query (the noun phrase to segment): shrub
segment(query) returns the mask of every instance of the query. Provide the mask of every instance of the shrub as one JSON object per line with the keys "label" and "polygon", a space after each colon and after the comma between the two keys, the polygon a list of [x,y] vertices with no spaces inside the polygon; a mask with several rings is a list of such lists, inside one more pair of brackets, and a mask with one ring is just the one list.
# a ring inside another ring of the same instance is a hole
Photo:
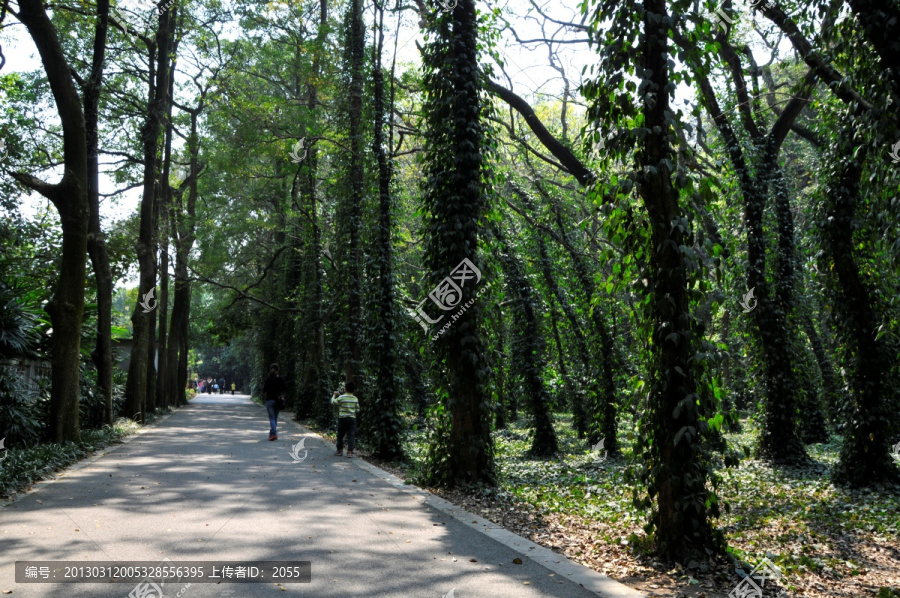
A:
{"label": "shrub", "polygon": [[39,441],[41,437],[43,427],[39,404],[35,397],[29,395],[22,376],[13,368],[0,367],[0,438],[5,438],[7,447],[17,446],[26,447]]}

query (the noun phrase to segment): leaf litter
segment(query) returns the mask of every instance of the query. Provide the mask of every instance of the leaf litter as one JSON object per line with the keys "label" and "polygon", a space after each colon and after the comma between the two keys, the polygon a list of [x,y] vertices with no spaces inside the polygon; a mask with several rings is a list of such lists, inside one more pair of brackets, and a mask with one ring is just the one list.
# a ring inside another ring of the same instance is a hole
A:
{"label": "leaf litter", "polygon": [[[526,457],[531,438],[524,421],[493,433],[499,478],[497,489],[428,489],[454,504],[635,589],[655,598],[726,598],[742,578],[724,558],[700,571],[660,561],[646,551],[645,514],[634,508],[631,501],[634,486],[624,477],[630,454],[627,440],[621,442],[624,457],[599,461],[573,433],[569,417],[557,416],[556,427],[560,451],[555,459],[545,460]],[[717,492],[723,513],[713,524],[724,532],[731,555],[751,566],[768,557],[783,573],[775,593],[814,598],[842,596],[885,598],[900,598],[900,494],[890,487],[856,490],[833,486],[829,474],[840,450],[840,439],[834,436],[830,443],[808,446],[811,462],[804,467],[774,468],[765,462],[746,458],[735,469],[717,468],[722,482]],[[411,463],[385,463],[362,454],[366,459],[410,482],[425,451],[423,430],[406,432],[404,447]],[[733,449],[753,446],[756,430],[752,424],[744,421],[743,432],[724,435]],[[627,423],[623,422],[620,433],[627,434]]]}

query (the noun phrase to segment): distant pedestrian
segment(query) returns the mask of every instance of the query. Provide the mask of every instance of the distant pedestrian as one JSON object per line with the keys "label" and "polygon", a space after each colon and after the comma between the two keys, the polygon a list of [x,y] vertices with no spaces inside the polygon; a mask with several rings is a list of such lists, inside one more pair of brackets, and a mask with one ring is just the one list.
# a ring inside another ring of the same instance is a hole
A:
{"label": "distant pedestrian", "polygon": [[234,395],[235,393],[236,388],[236,384],[233,382],[232,381],[231,388],[231,394]]}
{"label": "distant pedestrian", "polygon": [[220,394],[224,394],[225,392],[225,387],[226,381],[224,378],[220,378],[218,381],[219,384]]}
{"label": "distant pedestrian", "polygon": [[214,383],[212,389],[213,387],[213,391],[217,394],[219,394],[220,387],[219,387],[218,383]]}
{"label": "distant pedestrian", "polygon": [[357,425],[357,413],[359,409],[359,404],[358,399],[354,394],[356,387],[352,381],[348,381],[345,385],[345,393],[339,396],[339,392],[335,391],[331,400],[331,403],[339,406],[337,439],[335,456],[343,456],[344,435],[347,435],[347,444],[348,448],[347,457],[352,458],[355,445],[355,436]]}
{"label": "distant pedestrian", "polygon": [[212,380],[211,378],[207,378],[207,382],[206,386],[207,390],[207,394],[212,394]]}
{"label": "distant pedestrian", "polygon": [[277,418],[283,404],[282,397],[286,391],[286,384],[283,378],[279,374],[279,367],[277,363],[273,363],[270,367],[269,373],[263,387],[263,395],[270,423],[270,429],[269,440],[273,441],[278,439],[277,432]]}

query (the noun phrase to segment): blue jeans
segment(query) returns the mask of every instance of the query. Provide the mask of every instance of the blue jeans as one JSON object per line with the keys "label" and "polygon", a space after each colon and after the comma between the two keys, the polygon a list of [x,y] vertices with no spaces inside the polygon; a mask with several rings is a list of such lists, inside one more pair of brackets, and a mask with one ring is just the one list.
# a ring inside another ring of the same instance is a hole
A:
{"label": "blue jeans", "polygon": [[277,421],[279,410],[275,406],[275,400],[266,400],[265,403],[270,423],[270,435],[277,435]]}

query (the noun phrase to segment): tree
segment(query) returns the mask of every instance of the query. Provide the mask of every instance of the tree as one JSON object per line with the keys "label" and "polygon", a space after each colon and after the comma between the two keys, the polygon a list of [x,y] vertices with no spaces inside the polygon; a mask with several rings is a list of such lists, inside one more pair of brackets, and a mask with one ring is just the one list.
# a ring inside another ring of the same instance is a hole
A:
{"label": "tree", "polygon": [[113,282],[109,257],[100,219],[99,184],[99,104],[102,87],[109,18],[109,0],[98,0],[93,47],[91,72],[82,86],[87,140],[88,168],[88,198],[90,209],[88,251],[96,279],[97,293],[97,328],[96,343],[91,356],[97,369],[99,390],[103,396],[106,409],[104,420],[106,424],[112,424],[114,419],[112,390],[113,376],[112,346],[111,331]]}
{"label": "tree", "polygon": [[[467,259],[473,267],[479,268],[478,245],[487,203],[485,162],[486,132],[482,121],[484,109],[478,60],[477,22],[474,0],[461,0],[453,10],[438,16],[431,26],[434,39],[423,48],[423,67],[424,111],[426,120],[424,202],[426,213],[426,261],[434,282],[447,279],[453,269],[461,267]],[[434,344],[441,364],[446,368],[446,385],[441,397],[450,421],[443,423],[435,444],[430,447],[429,477],[432,481],[446,484],[493,483],[495,476],[490,428],[490,408],[485,394],[489,371],[481,338],[482,309],[476,300]],[[465,264],[469,285],[463,285],[459,306],[473,299],[469,266]]]}
{"label": "tree", "polygon": [[[173,58],[170,53],[177,6],[161,13],[154,45],[150,46],[151,69],[146,120],[141,129],[141,139],[143,147],[143,193],[140,211],[140,231],[137,248],[140,271],[139,296],[143,298],[156,289],[157,263],[156,249],[158,229],[156,204],[160,190],[159,181],[159,138],[168,112],[170,64]],[[155,321],[154,310],[148,311],[135,304],[132,320],[134,339],[125,394],[125,412],[130,417],[139,416],[143,421],[150,389],[155,387],[155,376],[151,376],[153,336],[154,330],[151,326]]]}
{"label": "tree", "polygon": [[[580,353],[589,381],[585,398],[592,408],[587,414],[581,396],[576,396],[573,408],[576,428],[580,435],[587,434],[589,444],[594,445],[602,439],[609,455],[617,455],[619,451],[617,436],[618,418],[615,392],[613,342],[605,320],[605,315],[599,307],[600,298],[591,279],[591,271],[572,237],[571,231],[564,223],[565,219],[559,199],[551,195],[537,179],[534,187],[550,206],[556,226],[555,234],[550,227],[541,226],[567,252],[575,271],[577,295],[588,309],[591,334],[581,335],[580,326],[575,324],[574,311],[566,308],[568,302],[560,298],[566,314],[575,331]],[[596,178],[570,149],[553,136],[525,100],[494,82],[488,82],[488,88],[520,114],[543,145],[581,185],[590,186]],[[528,194],[520,189],[516,191],[530,213]],[[587,341],[591,342],[594,358],[587,358]],[[590,359],[597,364],[594,368],[587,365]],[[528,221],[528,215],[519,212]]]}
{"label": "tree", "polygon": [[691,362],[694,334],[688,292],[688,265],[682,248],[689,243],[691,228],[679,204],[679,191],[673,186],[669,155],[673,121],[669,101],[671,91],[668,61],[668,29],[673,25],[664,0],[649,0],[643,6],[643,36],[640,54],[645,77],[641,82],[643,128],[646,132],[638,155],[638,189],[650,223],[651,252],[650,308],[652,332],[652,400],[657,404],[653,407],[651,461],[656,467],[649,473],[652,488],[657,494],[655,519],[657,548],[661,554],[682,562],[705,558],[706,551],[722,543],[709,522],[711,493],[706,484],[707,475],[697,450],[703,430],[703,405],[697,392],[697,380]]}
{"label": "tree", "polygon": [[523,386],[533,420],[534,436],[529,454],[545,458],[554,455],[559,449],[553,425],[553,419],[549,404],[549,395],[544,384],[543,373],[546,364],[543,356],[545,344],[539,327],[535,294],[524,275],[522,265],[507,241],[502,229],[498,226],[493,230],[501,248],[501,260],[509,294],[511,296],[515,334],[512,340],[514,368],[519,372],[523,379]]}
{"label": "tree", "polygon": [[[549,298],[552,307],[555,299],[559,303],[573,334],[581,363],[583,375],[576,384],[568,373],[562,353],[562,342],[559,334],[554,310],[553,322],[555,339],[560,357],[560,371],[564,378],[567,391],[570,395],[573,418],[573,425],[580,438],[584,438],[588,431],[588,424],[584,401],[585,401],[584,388],[588,379],[593,380],[592,367],[592,359],[581,323],[569,298],[559,283],[553,269],[545,237],[548,233],[566,248],[572,247],[563,231],[554,232],[546,226],[536,226],[537,223],[530,223],[537,241],[541,274],[545,284],[549,291]],[[525,190],[515,183],[510,184],[522,201],[525,209],[524,213],[535,213],[535,205]],[[554,214],[561,220],[560,212],[554,209]],[[570,255],[577,256],[577,252],[570,252]],[[594,388],[591,396],[597,395]]]}
{"label": "tree", "polygon": [[[725,50],[724,55],[736,87],[742,122],[755,148],[755,165],[745,155],[741,142],[727,116],[721,108],[702,66],[693,61],[693,70],[703,103],[717,126],[737,177],[744,204],[748,245],[747,288],[754,290],[759,303],[752,313],[755,336],[759,343],[759,353],[764,364],[765,414],[759,447],[760,454],[777,462],[797,462],[807,458],[798,434],[796,410],[797,382],[795,378],[790,340],[792,329],[788,320],[793,310],[794,245],[793,226],[786,189],[778,163],[779,151],[796,118],[812,93],[815,75],[810,71],[801,83],[801,89],[781,113],[769,131],[763,132],[753,116],[740,62],[723,34],[719,34],[718,40]],[[778,224],[778,245],[774,285],[768,282],[766,264],[767,244],[763,218],[770,189],[773,196]],[[677,33],[676,40],[682,49],[692,52],[693,43]]]}
{"label": "tree", "polygon": [[[873,172],[864,177],[865,159],[871,148],[880,148],[882,139],[900,134],[895,115],[882,107],[893,103],[898,86],[896,58],[890,55],[894,27],[891,17],[898,9],[893,0],[873,12],[863,12],[874,7],[863,0],[850,3],[857,20],[838,27],[838,8],[830,5],[824,12],[823,32],[843,43],[845,35],[855,47],[864,38],[875,52],[862,52],[863,61],[839,54],[831,63],[806,39],[795,22],[779,6],[767,6],[762,11],[790,40],[795,49],[819,79],[828,84],[834,103],[825,104],[816,140],[830,139],[822,161],[827,167],[824,213],[818,232],[822,251],[820,263],[827,275],[826,294],[840,308],[833,311],[841,342],[848,388],[844,444],[835,477],[838,481],[858,486],[898,479],[898,471],[887,456],[888,441],[896,429],[896,418],[891,416],[889,384],[884,383],[897,374],[888,357],[894,350],[888,346],[885,331],[889,326],[876,284],[862,275],[860,248],[864,248],[871,272],[887,266],[873,239],[881,236],[879,220],[893,197],[895,184],[877,165],[868,166]],[[896,275],[888,274],[883,278],[888,288],[897,286]],[[858,211],[863,196],[872,196],[866,206],[868,214]],[[844,123],[851,123],[859,132],[851,136]]]}
{"label": "tree", "polygon": [[348,107],[350,156],[347,177],[349,192],[346,219],[347,235],[344,259],[345,269],[342,273],[346,287],[347,311],[347,357],[344,368],[346,380],[360,382],[359,378],[362,358],[361,253],[360,231],[362,216],[363,197],[365,189],[364,149],[364,133],[362,128],[363,108],[363,69],[365,58],[365,29],[363,19],[362,0],[350,0],[348,8],[348,85],[349,103]]}
{"label": "tree", "polygon": [[[170,190],[173,196],[169,206],[169,220],[175,251],[173,303],[166,357],[168,380],[163,390],[165,397],[163,402],[164,406],[187,405],[185,391],[188,377],[189,325],[191,302],[191,282],[188,270],[188,258],[195,241],[197,186],[202,166],[199,162],[200,142],[198,132],[198,118],[203,110],[206,88],[201,93],[197,107],[185,110],[190,116],[190,133],[188,138],[189,170],[188,176],[176,190]],[[188,197],[185,205],[184,197],[186,192]]]}
{"label": "tree", "polygon": [[[329,425],[333,423],[333,411],[329,401],[331,387],[326,354],[326,318],[323,306],[324,300],[324,288],[322,258],[322,232],[319,217],[320,204],[317,194],[317,178],[319,174],[319,146],[313,145],[309,150],[304,165],[304,187],[301,195],[305,198],[304,209],[305,216],[302,233],[305,240],[302,279],[302,312],[301,329],[305,337],[312,340],[306,343],[299,393],[299,402],[303,406],[298,412],[311,410],[320,425]],[[319,127],[319,88],[323,62],[326,54],[326,42],[329,31],[327,0],[320,0],[318,21],[311,73],[307,81],[307,107],[312,121],[309,126]]]}
{"label": "tree", "polygon": [[13,13],[27,28],[39,52],[56,104],[63,130],[64,174],[59,183],[49,184],[26,173],[14,172],[13,177],[22,184],[48,198],[59,212],[63,236],[59,277],[53,297],[45,307],[53,326],[50,438],[57,442],[78,441],[80,437],[79,422],[79,367],[86,273],[85,256],[87,251],[90,210],[88,198],[88,146],[84,112],[72,75],[72,70],[64,54],[57,31],[39,0],[21,0],[18,13]]}
{"label": "tree", "polygon": [[836,480],[856,486],[900,480],[900,470],[890,457],[890,439],[894,430],[896,418],[889,399],[890,359],[880,335],[875,298],[858,266],[854,236],[859,226],[857,208],[861,200],[861,181],[866,150],[858,151],[859,146],[852,130],[842,130],[831,153],[833,157],[828,168],[830,176],[825,192],[825,208],[820,227],[823,246],[822,267],[828,275],[831,296],[837,304],[835,312],[846,349],[845,366],[849,373],[849,406],[845,437],[835,475]]}
{"label": "tree", "polygon": [[[668,37],[678,19],[668,14],[665,0],[650,0],[639,5],[635,3],[601,2],[594,16],[595,29],[606,18],[613,22],[602,35],[600,73],[583,90],[592,102],[588,113],[598,128],[595,142],[615,132],[616,140],[607,150],[607,157],[626,158],[634,144],[637,150],[634,170],[624,182],[598,186],[598,201],[606,201],[606,195],[628,197],[633,188],[640,198],[648,232],[635,229],[634,234],[648,237],[638,248],[649,257],[637,277],[646,296],[643,328],[648,344],[647,364],[650,389],[635,450],[643,462],[637,473],[648,488],[648,494],[635,500],[640,507],[652,507],[650,522],[656,552],[667,559],[694,565],[725,548],[721,533],[714,530],[710,519],[718,514],[717,497],[708,482],[716,482],[710,462],[708,442],[711,402],[696,355],[702,348],[703,329],[691,313],[691,288],[698,272],[691,221],[680,201],[681,194],[689,192],[690,181],[673,159],[672,144],[682,124],[669,102],[674,89]],[[634,223],[635,218],[628,207],[611,206],[609,216]],[[639,41],[633,51],[624,52],[620,46],[635,38]],[[622,71],[638,73],[639,83],[624,80]]]}
{"label": "tree", "polygon": [[369,410],[375,421],[370,427],[371,441],[375,448],[373,454],[380,458],[392,460],[402,457],[401,433],[402,424],[398,416],[398,401],[395,377],[395,352],[394,329],[393,249],[391,240],[392,226],[392,164],[388,158],[384,143],[385,90],[381,60],[384,38],[384,7],[376,1],[376,42],[373,48],[373,88],[374,131],[373,148],[378,166],[378,216],[376,246],[374,252],[377,263],[378,307],[375,313],[375,329],[372,342],[376,363],[376,379],[372,402],[373,408]]}

